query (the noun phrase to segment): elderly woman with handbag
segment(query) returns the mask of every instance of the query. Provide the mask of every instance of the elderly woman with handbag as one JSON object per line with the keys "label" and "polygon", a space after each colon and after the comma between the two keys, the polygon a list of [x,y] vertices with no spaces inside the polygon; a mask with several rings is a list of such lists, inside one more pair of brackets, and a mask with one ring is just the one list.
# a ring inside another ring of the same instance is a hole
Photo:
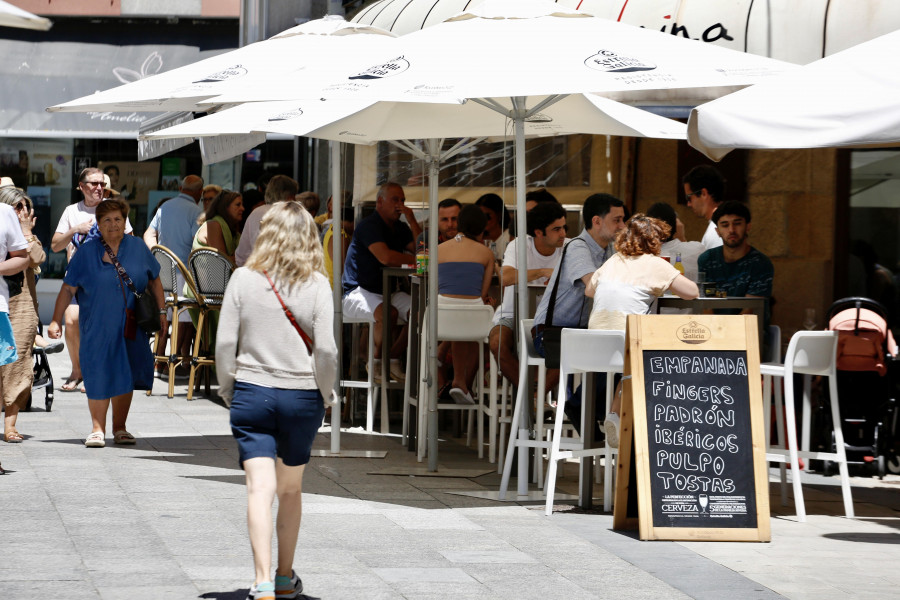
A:
{"label": "elderly woman with handbag", "polygon": [[[61,336],[60,321],[73,296],[78,299],[81,342],[79,353],[92,422],[92,431],[85,441],[86,447],[103,447],[105,442],[106,415],[111,402],[114,440],[118,444],[135,444],[135,437],[125,428],[134,390],[147,390],[152,386],[154,360],[150,349],[148,331],[167,328],[163,291],[159,276],[160,266],[141,239],[124,234],[129,207],[124,200],[111,199],[97,205],[96,216],[100,238],[86,242],[70,261],[64,282],[56,301],[53,319],[48,329],[50,338],[57,339]],[[147,315],[148,311],[156,310],[159,316]]]}
{"label": "elderly woman with handbag", "polygon": [[[323,252],[312,216],[297,202],[283,202],[272,205],[263,218],[254,249],[244,266],[233,272],[223,300],[216,349],[219,394],[230,403],[231,426],[238,445],[241,465],[245,472],[248,492],[248,526],[256,574],[249,599],[295,598],[302,592],[302,583],[292,568],[301,519],[301,490],[304,466],[309,462],[312,444],[325,412],[323,397],[331,401],[336,372],[337,351],[333,333],[333,294],[325,274]],[[280,498],[277,518],[278,556],[274,585],[271,578],[272,505],[276,494]]]}

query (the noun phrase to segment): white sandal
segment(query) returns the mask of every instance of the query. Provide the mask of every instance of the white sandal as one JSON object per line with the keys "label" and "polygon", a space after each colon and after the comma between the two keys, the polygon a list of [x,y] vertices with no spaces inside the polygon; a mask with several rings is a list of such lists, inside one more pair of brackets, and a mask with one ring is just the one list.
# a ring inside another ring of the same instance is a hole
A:
{"label": "white sandal", "polygon": [[105,447],[105,436],[103,432],[97,432],[93,432],[86,438],[84,443],[86,447],[93,448],[101,448]]}

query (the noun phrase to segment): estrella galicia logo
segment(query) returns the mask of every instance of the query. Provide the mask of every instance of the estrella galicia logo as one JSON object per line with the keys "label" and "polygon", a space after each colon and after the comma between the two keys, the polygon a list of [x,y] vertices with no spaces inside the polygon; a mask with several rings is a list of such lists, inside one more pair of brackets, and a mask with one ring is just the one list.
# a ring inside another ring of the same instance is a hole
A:
{"label": "estrella galicia logo", "polygon": [[211,74],[199,80],[192,82],[195,83],[215,83],[243,76],[247,74],[247,69],[240,65],[235,65]]}
{"label": "estrella galicia logo", "polygon": [[410,66],[408,61],[402,55],[386,63],[375,65],[356,75],[350,77],[349,79],[354,80],[360,79],[365,80],[370,80],[381,79],[401,73],[407,70]]}
{"label": "estrella galicia logo", "polygon": [[644,62],[635,58],[620,55],[613,51],[609,50],[600,50],[598,53],[586,59],[584,64],[588,67],[597,70],[606,72],[621,73],[644,71],[656,69],[656,65]]}
{"label": "estrella galicia logo", "polygon": [[544,113],[536,113],[526,118],[525,117],[525,121],[531,123],[548,123],[554,120],[548,115]]}
{"label": "estrella galicia logo", "polygon": [[300,117],[304,112],[302,108],[298,108],[280,113],[269,118],[268,122],[284,121]]}

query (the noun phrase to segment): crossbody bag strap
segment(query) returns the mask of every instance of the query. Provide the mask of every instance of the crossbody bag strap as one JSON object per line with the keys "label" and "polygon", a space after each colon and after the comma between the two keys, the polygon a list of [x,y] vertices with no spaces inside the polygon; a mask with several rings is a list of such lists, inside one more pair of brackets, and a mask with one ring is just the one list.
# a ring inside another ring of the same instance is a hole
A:
{"label": "crossbody bag strap", "polygon": [[310,337],[300,326],[293,314],[283,301],[268,273],[264,269],[263,273],[280,303],[283,310],[287,318],[291,324],[298,333],[303,341],[311,356],[313,352],[313,343]]}
{"label": "crossbody bag strap", "polygon": [[[545,326],[552,326],[559,281],[562,274],[562,270],[566,252],[570,244],[578,240],[580,238],[574,238],[569,243],[564,246],[558,267],[559,269],[557,276],[552,289],[547,312]],[[583,300],[581,313],[583,311],[585,300]]]}
{"label": "crossbody bag strap", "polygon": [[137,291],[131,279],[118,260],[116,255],[108,244],[101,236],[100,241],[111,260],[117,271],[119,276],[129,288],[132,293],[138,298],[142,295]]}

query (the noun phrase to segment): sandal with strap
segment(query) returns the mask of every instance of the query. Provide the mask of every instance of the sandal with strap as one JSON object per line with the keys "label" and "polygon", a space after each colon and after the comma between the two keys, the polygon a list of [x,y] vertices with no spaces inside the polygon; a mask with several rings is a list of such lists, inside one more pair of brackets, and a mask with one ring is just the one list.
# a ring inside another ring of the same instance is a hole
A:
{"label": "sandal with strap", "polygon": [[90,434],[85,440],[85,446],[89,448],[101,448],[105,447],[105,436],[103,432],[95,431]]}
{"label": "sandal with strap", "polygon": [[134,436],[126,430],[122,429],[114,432],[114,443],[121,445],[134,445],[136,441]]}
{"label": "sandal with strap", "polygon": [[5,434],[4,438],[7,443],[21,443],[25,439],[19,432],[15,430],[11,430],[10,432]]}

